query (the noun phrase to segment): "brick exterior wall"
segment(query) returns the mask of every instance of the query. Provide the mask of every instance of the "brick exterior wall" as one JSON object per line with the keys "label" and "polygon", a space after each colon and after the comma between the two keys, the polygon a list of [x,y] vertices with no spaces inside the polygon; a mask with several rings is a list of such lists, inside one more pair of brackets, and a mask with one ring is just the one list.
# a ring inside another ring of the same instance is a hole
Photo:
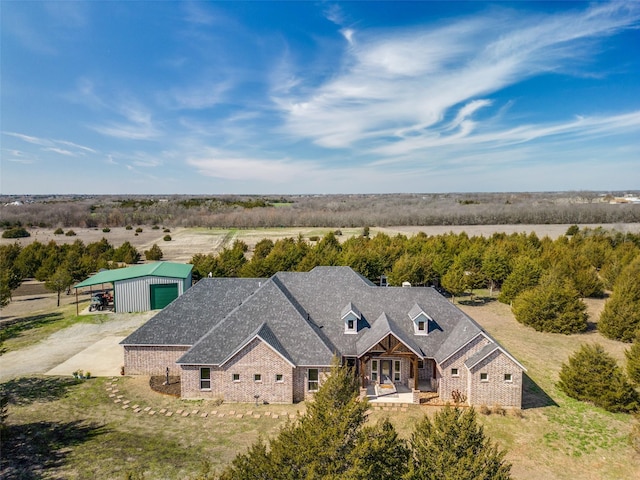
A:
{"label": "brick exterior wall", "polygon": [[[468,385],[468,371],[464,364],[464,361],[479,351],[490,342],[485,336],[479,335],[463,348],[440,365],[438,368],[439,385],[438,392],[440,399],[445,402],[453,402],[452,392],[456,390],[467,396],[467,401],[469,400]],[[458,368],[458,376],[454,377],[451,372],[452,368]]]}
{"label": "brick exterior wall", "polygon": [[[507,407],[521,408],[522,398],[522,379],[523,373],[520,367],[501,351],[496,351],[471,369],[469,375],[468,402],[473,405],[499,405]],[[487,381],[480,381],[480,373],[487,373]],[[511,374],[511,381],[505,381],[504,374]]]}
{"label": "brick exterior wall", "polygon": [[125,374],[130,375],[165,375],[167,366],[170,370],[170,375],[180,375],[180,368],[175,363],[190,347],[152,346],[124,346],[124,360]]}
{"label": "brick exterior wall", "polygon": [[295,403],[312,399],[313,397],[313,392],[309,392],[308,387],[308,372],[309,368],[317,368],[319,371],[319,384],[321,384],[330,372],[330,367],[299,367],[294,370],[294,389],[293,402]]}
{"label": "brick exterior wall", "polygon": [[[247,345],[222,367],[211,367],[211,388],[205,391],[200,388],[200,366],[182,365],[181,384],[181,394],[183,398],[196,399],[221,399],[227,402],[256,402],[255,395],[259,395],[258,402],[279,403],[291,404],[294,400],[294,368],[260,339],[256,338]],[[233,374],[239,374],[241,380],[233,382]],[[254,379],[254,374],[260,374],[261,379],[258,383]],[[276,381],[276,374],[283,375],[281,382]]]}

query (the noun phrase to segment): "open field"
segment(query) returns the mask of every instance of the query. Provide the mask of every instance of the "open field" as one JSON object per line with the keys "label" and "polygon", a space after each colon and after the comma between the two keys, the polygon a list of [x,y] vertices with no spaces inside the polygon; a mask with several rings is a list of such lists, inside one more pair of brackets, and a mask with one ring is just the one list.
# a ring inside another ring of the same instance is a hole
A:
{"label": "open field", "polygon": [[[137,236],[134,230],[127,230],[123,227],[115,227],[105,234],[101,229],[75,228],[76,236],[54,235],[54,229],[38,228],[29,229],[32,237],[17,239],[0,239],[0,246],[15,243],[26,245],[36,240],[45,244],[52,240],[59,244],[70,243],[80,240],[87,244],[106,238],[116,248],[126,241],[130,242],[141,254],[155,243],[163,250],[163,260],[187,263],[197,253],[207,254],[216,252],[225,247],[230,247],[235,240],[241,240],[248,245],[250,253],[257,242],[265,238],[276,240],[289,237],[296,238],[300,235],[305,238],[320,236],[336,230],[335,228],[309,228],[297,227],[242,229],[196,228],[174,228],[169,234],[173,239],[167,242],[162,239],[166,234],[161,229],[153,230],[147,226]],[[470,236],[490,236],[495,233],[534,233],[540,238],[547,236],[554,239],[565,234],[570,224],[538,224],[536,225],[475,225],[457,226],[453,225],[423,226],[370,227],[370,236],[382,233],[392,236],[399,234],[410,236],[422,232],[431,235],[466,232]],[[608,224],[580,224],[579,228],[595,228],[614,229],[621,232],[640,233],[640,223]],[[337,237],[343,241],[353,236],[362,234],[362,228],[341,228],[342,235]]]}
{"label": "open field", "polygon": [[[185,401],[150,391],[147,378],[118,377],[114,385],[108,377],[77,383],[69,377],[32,376],[7,381],[1,386],[11,394],[7,432],[4,437],[1,476],[5,478],[40,478],[39,470],[44,478],[124,478],[125,472],[134,469],[146,472],[146,478],[193,479],[206,459],[215,469],[223,466],[260,436],[274,435],[286,417],[304,409],[304,404],[290,406],[239,404],[217,405],[213,402]],[[640,478],[640,456],[633,452],[627,441],[632,422],[631,416],[610,413],[567,398],[555,386],[561,363],[584,342],[599,342],[622,363],[626,345],[602,338],[594,329],[583,335],[556,335],[536,332],[515,322],[508,306],[482,296],[472,303],[463,298],[461,308],[479,322],[527,367],[531,381],[527,382],[523,418],[512,414],[479,416],[490,436],[509,452],[507,458],[513,465],[513,478],[522,480],[553,479],[587,480]],[[434,412],[434,407],[410,406],[406,412],[373,409],[370,417],[373,422],[382,416],[389,416],[403,438],[408,438],[417,418]],[[42,337],[37,327],[23,332],[7,343],[24,342],[32,335]],[[595,322],[604,300],[589,300],[590,319]],[[70,316],[68,306],[49,312],[65,318]],[[33,476],[20,477],[16,469],[33,471]],[[73,330],[67,329],[57,333],[62,339]],[[108,324],[116,318],[108,316],[101,321]],[[134,404],[142,410],[134,414]]]}

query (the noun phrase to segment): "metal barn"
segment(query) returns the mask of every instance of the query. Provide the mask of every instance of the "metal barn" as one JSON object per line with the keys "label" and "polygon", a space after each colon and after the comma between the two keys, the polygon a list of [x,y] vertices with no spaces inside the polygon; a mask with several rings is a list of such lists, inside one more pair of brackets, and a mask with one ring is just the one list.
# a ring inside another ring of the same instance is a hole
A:
{"label": "metal barn", "polygon": [[108,284],[113,285],[114,307],[115,312],[138,312],[159,309],[163,308],[185,292],[192,285],[192,278],[191,271],[194,265],[166,262],[151,263],[112,270],[105,270],[98,273],[78,284],[73,288],[77,289]]}

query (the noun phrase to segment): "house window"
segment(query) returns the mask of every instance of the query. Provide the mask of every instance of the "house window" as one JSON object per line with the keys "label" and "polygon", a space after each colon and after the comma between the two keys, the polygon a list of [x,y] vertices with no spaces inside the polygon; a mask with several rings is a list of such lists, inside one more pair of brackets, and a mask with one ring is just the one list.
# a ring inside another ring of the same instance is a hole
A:
{"label": "house window", "polygon": [[400,382],[401,378],[401,362],[397,359],[394,363],[394,382]]}
{"label": "house window", "polygon": [[504,381],[507,382],[512,382],[512,374],[510,373],[505,373],[504,376]]}
{"label": "house window", "polygon": [[233,373],[232,376],[232,381],[235,382],[239,382],[240,380],[240,374],[238,373]]}
{"label": "house window", "polygon": [[372,360],[371,371],[371,381],[373,382],[377,382],[378,380],[378,361],[376,360]]}
{"label": "house window", "polygon": [[316,368],[310,368],[312,369],[308,369],[308,391],[310,392],[314,392],[318,390],[319,382],[319,370]]}
{"label": "house window", "polygon": [[418,329],[420,332],[424,332],[425,330],[425,322],[423,321],[419,321],[418,324]]}
{"label": "house window", "polygon": [[485,382],[489,381],[488,380],[488,374],[486,373],[480,373],[480,381]]}
{"label": "house window", "polygon": [[254,382],[259,382],[263,381],[261,379],[261,374],[254,374]]}
{"label": "house window", "polygon": [[276,383],[284,383],[283,374],[277,374],[276,373],[275,378]]}
{"label": "house window", "polygon": [[353,330],[354,328],[354,320],[350,319],[349,321],[348,319],[347,326],[348,330]]}
{"label": "house window", "polygon": [[419,369],[423,369],[424,367],[424,361],[422,360],[418,360],[417,364],[418,368]]}
{"label": "house window", "polygon": [[459,376],[459,372],[458,368],[452,368],[451,370],[451,374],[453,377],[457,377]]}
{"label": "house window", "polygon": [[206,367],[202,367],[200,370],[200,389],[203,390],[210,390],[211,388],[211,372],[210,368]]}

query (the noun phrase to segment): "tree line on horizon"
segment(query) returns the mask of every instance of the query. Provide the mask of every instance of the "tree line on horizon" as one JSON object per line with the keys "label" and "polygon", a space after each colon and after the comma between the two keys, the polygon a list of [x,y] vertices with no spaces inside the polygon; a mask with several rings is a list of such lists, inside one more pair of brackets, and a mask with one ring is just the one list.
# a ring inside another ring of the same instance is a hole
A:
{"label": "tree line on horizon", "polygon": [[372,225],[381,227],[394,226],[513,224],[604,224],[640,222],[640,205],[612,205],[608,203],[609,196],[596,192],[541,192],[537,193],[482,193],[327,195],[252,196],[247,195],[205,196],[174,195],[166,196],[77,196],[42,198],[25,197],[26,203],[19,205],[0,205],[0,227],[30,227],[53,228],[59,227],[110,228],[131,225],[164,225],[176,227],[235,228],[309,227],[351,228]]}

